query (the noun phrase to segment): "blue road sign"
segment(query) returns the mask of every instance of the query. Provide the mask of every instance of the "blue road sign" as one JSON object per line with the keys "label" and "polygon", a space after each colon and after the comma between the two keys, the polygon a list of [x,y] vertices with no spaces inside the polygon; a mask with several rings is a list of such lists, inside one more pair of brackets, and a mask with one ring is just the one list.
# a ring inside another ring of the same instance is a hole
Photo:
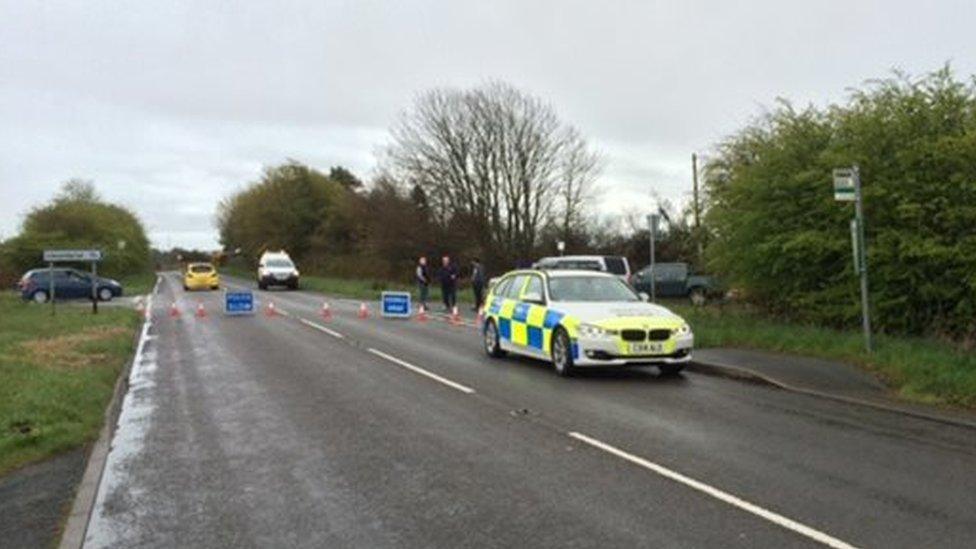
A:
{"label": "blue road sign", "polygon": [[384,291],[381,295],[381,313],[383,317],[392,318],[409,318],[411,314],[411,297],[409,292],[402,292]]}
{"label": "blue road sign", "polygon": [[229,315],[244,315],[255,314],[253,293],[249,291],[241,292],[225,292],[225,313]]}

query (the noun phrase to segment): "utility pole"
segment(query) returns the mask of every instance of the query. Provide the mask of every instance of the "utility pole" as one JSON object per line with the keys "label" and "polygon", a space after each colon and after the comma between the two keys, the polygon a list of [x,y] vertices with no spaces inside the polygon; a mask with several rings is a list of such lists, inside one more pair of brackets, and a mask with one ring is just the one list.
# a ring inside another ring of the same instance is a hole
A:
{"label": "utility pole", "polygon": [[700,226],[700,214],[699,191],[698,173],[697,164],[697,154],[692,152],[693,185],[693,200],[694,222],[694,227],[697,233]]}
{"label": "utility pole", "polygon": [[651,295],[650,293],[651,302],[656,302],[656,283],[655,260],[655,242],[657,238],[657,227],[659,216],[658,214],[651,214],[647,216],[649,228],[650,256],[650,265],[649,270]]}
{"label": "utility pole", "polygon": [[693,187],[693,205],[694,223],[693,234],[697,255],[696,259],[700,267],[702,261],[703,249],[703,245],[700,224],[700,209],[699,190],[698,169],[697,162],[698,158],[696,153],[692,153]]}

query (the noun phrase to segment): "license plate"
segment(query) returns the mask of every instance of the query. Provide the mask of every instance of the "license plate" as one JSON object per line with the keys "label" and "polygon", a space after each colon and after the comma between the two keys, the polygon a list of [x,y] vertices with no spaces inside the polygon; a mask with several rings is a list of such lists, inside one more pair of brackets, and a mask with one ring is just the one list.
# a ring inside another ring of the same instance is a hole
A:
{"label": "license plate", "polygon": [[656,343],[646,342],[644,343],[635,343],[629,344],[629,353],[635,355],[658,354],[663,352],[663,343]]}

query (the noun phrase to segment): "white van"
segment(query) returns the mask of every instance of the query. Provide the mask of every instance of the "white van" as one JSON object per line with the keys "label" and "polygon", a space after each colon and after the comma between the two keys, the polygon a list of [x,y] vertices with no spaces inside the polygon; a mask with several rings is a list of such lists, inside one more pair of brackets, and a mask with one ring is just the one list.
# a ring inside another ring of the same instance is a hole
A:
{"label": "white van", "polygon": [[271,286],[284,286],[293,290],[299,288],[299,278],[300,274],[287,252],[282,250],[277,252],[265,251],[260,257],[257,272],[257,282],[259,289],[264,290]]}
{"label": "white van", "polygon": [[559,256],[547,257],[540,259],[533,264],[533,268],[543,270],[587,270],[605,272],[616,275],[626,283],[630,283],[631,270],[627,258],[620,256],[579,255],[577,256]]}

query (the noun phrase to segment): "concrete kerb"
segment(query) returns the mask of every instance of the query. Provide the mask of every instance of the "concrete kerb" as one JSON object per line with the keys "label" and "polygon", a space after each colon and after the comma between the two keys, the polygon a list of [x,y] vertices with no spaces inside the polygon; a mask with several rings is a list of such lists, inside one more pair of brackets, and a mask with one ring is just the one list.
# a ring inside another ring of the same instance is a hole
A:
{"label": "concrete kerb", "polygon": [[694,359],[686,365],[688,370],[698,373],[766,385],[791,392],[858,406],[862,406],[890,413],[894,413],[954,426],[967,428],[976,430],[976,422],[954,417],[921,411],[899,406],[893,403],[889,404],[795,386],[773,378],[765,374],[752,369],[720,363],[712,361],[708,362]]}
{"label": "concrete kerb", "polygon": [[103,475],[124,396],[128,392],[130,374],[135,361],[141,357],[140,347],[148,340],[152,300],[161,279],[157,276],[156,286],[147,298],[146,311],[142,327],[136,338],[137,351],[116,380],[112,398],[105,412],[99,436],[89,453],[85,470],[78,488],[59,543],[59,549],[79,549],[83,546],[87,529],[96,499],[99,486]]}

